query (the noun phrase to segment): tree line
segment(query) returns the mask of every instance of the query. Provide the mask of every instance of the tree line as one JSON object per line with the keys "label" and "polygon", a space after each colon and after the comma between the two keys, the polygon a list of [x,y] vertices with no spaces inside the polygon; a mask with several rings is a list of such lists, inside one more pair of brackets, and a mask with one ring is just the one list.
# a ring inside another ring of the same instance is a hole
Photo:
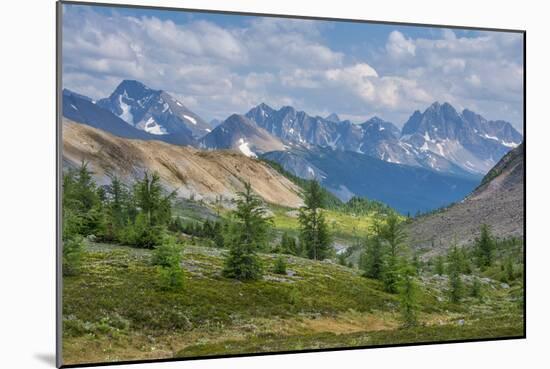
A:
{"label": "tree line", "polygon": [[[228,249],[223,275],[243,280],[255,280],[262,276],[262,268],[256,253],[267,249],[272,221],[261,198],[254,193],[249,183],[244,183],[244,191],[238,193],[235,202],[236,208],[220,221],[206,221],[202,223],[184,223],[181,218],[172,216],[173,201],[176,193],[164,191],[157,173],[145,173],[131,185],[127,185],[114,175],[110,180],[110,185],[97,186],[87,163],[83,162],[80,167],[67,170],[63,177],[63,268],[65,276],[76,273],[80,262],[83,245],[83,237],[90,236],[99,241],[152,249],[174,243],[173,236],[182,232],[192,236],[211,239],[216,246]],[[305,205],[300,210],[299,220],[301,228],[299,242],[288,234],[284,234],[279,249],[287,253],[309,257],[316,260],[322,260],[331,255],[331,239],[325,219],[321,209],[324,205],[325,194],[318,182],[314,181],[306,188]]]}
{"label": "tree line", "polygon": [[[191,236],[211,240],[215,246],[227,249],[222,273],[225,277],[248,281],[259,280],[265,271],[258,255],[259,251],[269,250],[272,221],[265,203],[253,190],[250,183],[244,183],[244,191],[237,193],[234,209],[220,219],[198,223],[186,223],[178,216],[174,217],[172,213],[175,192],[164,191],[157,174],[145,173],[131,185],[126,185],[118,177],[112,177],[108,186],[97,186],[85,162],[78,168],[68,170],[63,177],[63,273],[68,276],[79,272],[83,248],[83,237],[91,235],[99,241],[153,249],[152,263],[157,267],[161,286],[168,289],[179,288],[184,283],[181,265],[183,244],[177,235],[184,233]],[[371,233],[360,246],[362,250],[358,265],[364,277],[380,280],[386,292],[399,295],[403,324],[410,327],[417,324],[419,287],[418,276],[425,264],[406,246],[406,236],[401,225],[401,218],[393,211],[374,222]],[[273,251],[318,260],[334,257],[333,241],[324,214],[326,206],[326,192],[317,181],[308,181],[304,189],[304,205],[299,210],[299,238],[284,233]],[[452,247],[445,259],[442,255],[430,261],[435,274],[448,274],[449,300],[457,304],[465,294],[461,276],[472,272],[471,259],[475,260],[477,268],[489,268],[494,264],[496,243],[487,226],[482,226],[473,251],[469,255],[465,248]],[[275,262],[273,272],[286,275],[286,265],[284,257],[278,257]],[[481,284],[476,278],[472,287],[471,296],[481,296]],[[511,261],[505,264],[503,271],[512,278],[515,272]],[[348,206],[358,212],[364,208],[361,200],[355,200]],[[343,265],[345,258],[339,258]]]}

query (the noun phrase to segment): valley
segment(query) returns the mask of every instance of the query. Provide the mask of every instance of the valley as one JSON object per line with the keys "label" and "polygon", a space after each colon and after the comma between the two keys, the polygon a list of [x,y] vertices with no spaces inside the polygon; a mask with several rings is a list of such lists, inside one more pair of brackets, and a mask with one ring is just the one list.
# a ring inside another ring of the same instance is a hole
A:
{"label": "valley", "polygon": [[136,81],[123,81],[109,97],[95,101],[72,91],[64,90],[63,149],[63,348],[65,364],[222,355],[513,337],[524,336],[524,213],[524,146],[521,135],[504,121],[489,121],[466,109],[459,113],[449,104],[434,103],[423,112],[415,111],[402,129],[376,116],[358,125],[332,114],[323,119],[288,106],[275,109],[262,103],[245,114],[233,114],[213,126],[163,90],[152,89]]}

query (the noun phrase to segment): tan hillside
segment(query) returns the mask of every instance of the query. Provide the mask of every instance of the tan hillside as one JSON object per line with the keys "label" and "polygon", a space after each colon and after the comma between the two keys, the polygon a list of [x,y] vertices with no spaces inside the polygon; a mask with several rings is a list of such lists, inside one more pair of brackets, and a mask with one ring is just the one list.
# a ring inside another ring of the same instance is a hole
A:
{"label": "tan hillside", "polygon": [[159,173],[163,183],[167,188],[177,190],[178,196],[213,201],[220,195],[225,199],[233,199],[237,192],[243,190],[245,182],[249,181],[254,191],[267,202],[290,207],[298,207],[303,203],[299,195],[301,189],[286,178],[260,161],[232,151],[203,151],[190,147],[173,145],[158,141],[148,141],[124,139],[94,128],[65,119],[63,123],[63,165],[76,166],[83,160],[88,161],[98,182],[102,184],[110,182],[109,176],[114,173],[128,183],[136,177],[142,176],[145,171]]}
{"label": "tan hillside", "polygon": [[412,223],[406,226],[411,246],[420,249],[430,249],[430,254],[444,251],[450,247],[456,238],[458,245],[471,244],[479,234],[479,230],[481,223],[489,225],[494,235],[501,238],[508,237],[522,237],[524,232],[524,146],[523,143],[502,158],[484,178],[481,185],[460,203],[455,204],[440,212],[415,219]]}

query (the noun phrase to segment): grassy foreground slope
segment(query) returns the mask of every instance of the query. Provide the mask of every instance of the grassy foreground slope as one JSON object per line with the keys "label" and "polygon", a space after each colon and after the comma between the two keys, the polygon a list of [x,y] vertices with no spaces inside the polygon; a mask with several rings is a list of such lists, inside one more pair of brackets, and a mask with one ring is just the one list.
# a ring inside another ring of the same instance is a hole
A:
{"label": "grassy foreground slope", "polygon": [[260,254],[266,272],[262,280],[254,282],[241,282],[221,277],[224,250],[202,247],[185,247],[181,266],[185,274],[184,287],[177,291],[165,291],[159,285],[156,267],[151,266],[149,250],[87,242],[81,275],[64,278],[63,322],[64,326],[63,352],[65,364],[75,363],[181,357],[352,346],[510,336],[523,335],[522,311],[515,295],[515,290],[490,279],[484,280],[485,297],[483,301],[471,299],[467,304],[455,305],[449,302],[445,293],[446,280],[441,275],[421,278],[422,292],[419,297],[421,326],[411,329],[400,329],[398,297],[384,292],[380,282],[362,277],[357,269],[285,255],[288,266],[286,276],[271,273],[277,255]]}

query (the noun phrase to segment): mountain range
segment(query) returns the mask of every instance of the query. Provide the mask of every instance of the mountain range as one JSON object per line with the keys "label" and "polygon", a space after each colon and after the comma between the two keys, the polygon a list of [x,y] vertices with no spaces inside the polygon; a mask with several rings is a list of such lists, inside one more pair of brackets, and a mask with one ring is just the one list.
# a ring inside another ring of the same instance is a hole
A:
{"label": "mountain range", "polygon": [[435,102],[423,112],[415,111],[400,131],[393,123],[374,117],[361,124],[355,124],[347,120],[341,121],[335,113],[326,118],[311,116],[302,111],[297,111],[292,107],[286,106],[276,110],[263,103],[251,109],[244,115],[272,134],[287,143],[297,145],[329,147],[336,150],[351,151],[371,156],[392,163],[424,167],[435,171],[465,174],[483,175],[507,152],[521,143],[522,137],[510,123],[502,121],[489,121],[479,115],[468,110],[459,113],[448,103]]}
{"label": "mountain range", "polygon": [[386,202],[403,212],[425,211],[459,200],[476,186],[481,178],[509,151],[522,142],[522,135],[507,122],[487,120],[480,115],[466,109],[460,112],[448,103],[434,103],[423,112],[415,111],[401,128],[376,116],[360,124],[341,119],[335,112],[325,117],[313,116],[287,105],[277,110],[262,102],[244,114],[233,114],[223,121],[213,120],[210,124],[167,92],[150,88],[138,81],[123,80],[109,96],[96,101],[73,91],[63,90],[63,115],[72,121],[94,127],[122,138],[149,141],[163,141],[170,144],[189,146],[204,150],[233,150],[252,158],[261,157],[278,162],[288,172],[306,179],[315,178],[344,201],[355,195],[364,196]]}

